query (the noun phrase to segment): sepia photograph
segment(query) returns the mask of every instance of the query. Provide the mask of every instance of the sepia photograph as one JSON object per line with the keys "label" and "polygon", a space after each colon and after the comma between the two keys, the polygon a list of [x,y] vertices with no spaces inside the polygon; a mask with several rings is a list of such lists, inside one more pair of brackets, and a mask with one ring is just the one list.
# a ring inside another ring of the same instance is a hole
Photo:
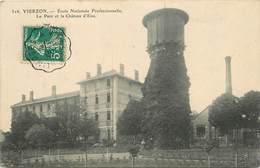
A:
{"label": "sepia photograph", "polygon": [[0,168],[260,168],[260,0],[253,0],[112,0],[0,0]]}

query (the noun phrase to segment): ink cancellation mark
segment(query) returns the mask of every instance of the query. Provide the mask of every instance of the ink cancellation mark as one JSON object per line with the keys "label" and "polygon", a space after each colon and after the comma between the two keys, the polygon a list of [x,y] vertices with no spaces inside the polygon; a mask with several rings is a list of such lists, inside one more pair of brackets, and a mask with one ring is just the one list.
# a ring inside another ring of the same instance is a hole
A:
{"label": "ink cancellation mark", "polygon": [[34,69],[49,73],[62,68],[66,65],[66,61],[70,59],[72,53],[71,50],[71,41],[69,37],[65,33],[65,27],[56,27],[48,25],[40,26],[24,26],[23,31],[24,32],[23,59],[24,61],[28,61]]}

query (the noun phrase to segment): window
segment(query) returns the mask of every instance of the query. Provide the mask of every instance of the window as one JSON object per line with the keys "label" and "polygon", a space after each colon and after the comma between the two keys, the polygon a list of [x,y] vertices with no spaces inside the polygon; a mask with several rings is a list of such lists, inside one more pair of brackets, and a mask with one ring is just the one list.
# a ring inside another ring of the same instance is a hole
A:
{"label": "window", "polygon": [[196,129],[196,133],[197,137],[204,137],[206,133],[206,129],[205,125],[199,125],[201,126],[197,126]]}
{"label": "window", "polygon": [[107,114],[107,120],[111,120],[111,113],[108,109]]}
{"label": "window", "polygon": [[43,110],[42,103],[40,106],[40,112],[44,111]]}
{"label": "window", "polygon": [[87,90],[87,85],[85,85],[84,88],[84,93],[86,96]]}
{"label": "window", "polygon": [[33,108],[33,112],[35,112],[35,106],[31,107]]}
{"label": "window", "polygon": [[98,121],[99,117],[98,112],[96,112],[95,115],[95,121]]}
{"label": "window", "polygon": [[97,93],[95,96],[95,104],[98,104],[99,103],[99,99]]}
{"label": "window", "polygon": [[109,79],[107,79],[107,87],[110,88],[111,84],[111,80]]}
{"label": "window", "polygon": [[94,85],[96,91],[97,89],[97,83],[95,81]]}
{"label": "window", "polygon": [[88,97],[86,95],[85,100],[85,104],[89,103],[88,102]]}
{"label": "window", "polygon": [[110,103],[111,99],[110,92],[108,92],[107,95],[107,103]]}
{"label": "window", "polygon": [[107,135],[109,141],[111,138],[111,130],[109,129],[107,131]]}
{"label": "window", "polygon": [[49,103],[48,105],[48,110],[52,109],[51,108],[51,105]]}

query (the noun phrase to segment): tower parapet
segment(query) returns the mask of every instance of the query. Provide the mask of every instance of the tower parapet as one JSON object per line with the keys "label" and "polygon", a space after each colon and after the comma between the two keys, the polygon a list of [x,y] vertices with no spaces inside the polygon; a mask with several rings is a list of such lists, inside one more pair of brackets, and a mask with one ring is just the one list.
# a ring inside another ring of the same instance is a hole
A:
{"label": "tower parapet", "polygon": [[149,49],[155,45],[163,43],[174,42],[180,43],[184,44],[184,25],[188,22],[189,18],[188,14],[185,12],[181,10],[173,8],[166,8],[158,10],[157,10],[150,13],[146,15],[143,19],[143,25],[147,28],[148,36],[148,49]]}

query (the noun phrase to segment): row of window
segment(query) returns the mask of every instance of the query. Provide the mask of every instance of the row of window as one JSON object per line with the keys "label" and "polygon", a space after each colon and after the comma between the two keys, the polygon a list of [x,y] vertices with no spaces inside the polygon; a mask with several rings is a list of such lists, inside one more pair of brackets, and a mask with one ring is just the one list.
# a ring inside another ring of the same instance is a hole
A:
{"label": "row of window", "polygon": [[[111,101],[111,95],[109,91],[107,94],[107,103],[110,103]],[[99,97],[97,93],[95,96],[95,104],[99,104]],[[128,96],[129,100],[132,99],[132,95],[130,93]],[[87,97],[85,97],[85,101],[87,102]]]}
{"label": "row of window", "polygon": [[[108,109],[107,114],[107,120],[110,121],[111,119],[111,113]],[[98,121],[99,121],[99,115],[97,111],[95,114],[95,120]]]}
{"label": "row of window", "polygon": [[[106,97],[107,103],[109,103],[111,102],[111,95],[109,91],[107,94],[107,99]],[[97,93],[95,96],[95,104],[99,104],[99,97]]]}
{"label": "row of window", "polygon": [[[32,106],[32,111],[35,112],[36,106],[40,106],[39,107],[40,110],[38,111],[43,112],[43,106],[45,103],[41,104],[35,105]],[[53,102],[51,103],[47,103],[47,111],[50,111],[52,107],[53,105],[54,107],[54,103]],[[75,98],[71,101],[74,101],[71,103],[77,104],[77,100]],[[67,101],[70,101],[66,99],[62,100],[65,102],[63,103],[67,103]],[[28,110],[28,105],[26,108],[27,112]]]}
{"label": "row of window", "polygon": [[[106,83],[107,88],[110,88],[111,86],[111,81],[112,80],[108,79],[107,78]],[[95,90],[97,90],[98,86],[97,88],[97,82],[95,82],[94,85]],[[84,88],[84,92],[87,93],[87,85],[85,85]]]}
{"label": "row of window", "polygon": [[[43,104],[41,104],[39,105],[40,109],[40,112],[43,112]],[[48,112],[51,108],[51,104],[47,104],[48,108]],[[32,106],[32,111],[35,112],[36,107],[34,106]],[[29,110],[27,106],[26,109],[27,112]]]}

